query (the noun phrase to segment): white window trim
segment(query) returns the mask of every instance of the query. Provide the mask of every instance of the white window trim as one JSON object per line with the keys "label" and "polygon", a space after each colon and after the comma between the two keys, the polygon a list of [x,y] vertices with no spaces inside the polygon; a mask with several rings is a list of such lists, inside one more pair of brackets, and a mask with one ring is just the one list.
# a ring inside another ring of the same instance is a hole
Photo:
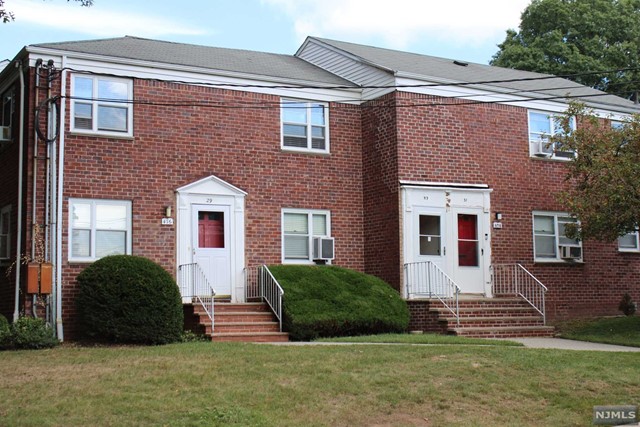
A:
{"label": "white window trim", "polygon": [[[99,135],[119,137],[133,137],[133,83],[131,79],[113,77],[101,75],[79,74],[73,74],[71,81],[71,92],[72,98],[70,104],[70,132],[81,134]],[[106,105],[127,108],[127,128],[126,132],[102,130],[98,130],[98,105]],[[121,82],[127,84],[127,98],[128,102],[120,102],[100,101],[97,97],[97,93],[98,80],[107,80],[117,82]],[[75,105],[78,101],[92,104],[92,129],[85,129],[75,128]],[[74,99],[75,91],[75,78],[77,77],[92,79],[93,83],[93,94],[94,98],[90,100]]]}
{"label": "white window trim", "polygon": [[[329,110],[329,103],[324,102],[300,99],[285,98],[281,99],[280,113],[280,125],[281,147],[282,151],[287,151],[307,153],[312,153],[329,154],[330,152]],[[284,106],[288,103],[305,103],[307,108],[307,121],[306,125],[307,129],[307,148],[284,146]],[[324,119],[325,123],[324,127],[325,131],[325,149],[316,149],[312,148],[311,115],[310,110],[311,104],[324,106]]]}
{"label": "white window trim", "polygon": [[0,126],[7,127],[9,128],[9,139],[5,140],[1,139],[3,135],[0,135],[0,143],[11,141],[13,138],[13,124],[15,112],[15,92],[13,88],[9,88],[0,94],[0,118],[1,120],[4,113],[5,103],[5,97],[8,97],[10,100],[10,111],[8,119],[8,123],[0,123]]}
{"label": "white window trim", "polygon": [[619,239],[617,240],[618,250],[619,252],[628,253],[640,253],[640,236],[638,231],[637,231],[630,233],[626,233],[629,235],[633,235],[635,236],[636,246],[635,248],[626,248],[620,247],[620,244]]}
{"label": "white window trim", "polygon": [[[96,240],[96,217],[95,213],[97,204],[108,205],[125,206],[127,210],[126,213],[126,254],[132,254],[132,205],[131,201],[123,200],[89,199],[74,198],[69,200],[68,205],[68,261],[78,263],[93,262],[101,258],[95,256],[96,250],[95,246]],[[76,203],[91,204],[90,251],[90,257],[75,257],[72,255],[73,243],[73,235],[72,206]]]}
{"label": "white window trim", "polygon": [[1,251],[0,253],[0,261],[5,261],[11,259],[11,217],[12,205],[7,205],[0,209],[0,232],[3,227],[2,219],[7,212],[9,217],[8,234],[6,235],[7,255],[6,257]]}
{"label": "white window trim", "polygon": [[[584,251],[581,239],[579,240],[577,245],[565,245],[568,246],[580,247],[582,257],[574,260],[565,260],[560,257],[560,251],[558,217],[571,217],[571,215],[565,212],[549,211],[532,211],[532,239],[534,258],[534,262],[539,263],[584,263]],[[556,258],[543,258],[545,257],[538,258],[536,255],[536,247],[535,240],[536,236],[535,229],[535,216],[552,216],[554,219],[554,231],[556,255]],[[581,224],[578,220],[577,225]]]}
{"label": "white window trim", "polygon": [[[529,109],[527,114],[528,122],[528,134],[530,157],[550,160],[563,161],[571,161],[576,155],[575,151],[573,157],[569,157],[555,156],[555,148],[551,156],[539,156],[537,147],[541,140],[531,138],[531,114],[543,114],[549,116],[550,132],[549,134],[542,134],[550,137],[556,134],[554,133],[555,125],[555,121],[562,113],[540,110]],[[572,130],[576,130],[576,121],[574,116],[572,119]]]}
{"label": "white window trim", "polygon": [[[331,237],[331,215],[329,210],[299,209],[283,208],[281,214],[281,260],[282,264],[301,264],[316,265],[312,258],[313,256],[313,237]],[[309,255],[309,259],[305,260],[299,259],[294,260],[285,258],[285,246],[284,219],[285,215],[290,213],[295,214],[306,214],[309,227],[309,240],[308,245]],[[319,236],[313,235],[313,227],[312,216],[315,215],[325,215],[327,222],[326,226],[327,228],[327,232],[326,236]]]}

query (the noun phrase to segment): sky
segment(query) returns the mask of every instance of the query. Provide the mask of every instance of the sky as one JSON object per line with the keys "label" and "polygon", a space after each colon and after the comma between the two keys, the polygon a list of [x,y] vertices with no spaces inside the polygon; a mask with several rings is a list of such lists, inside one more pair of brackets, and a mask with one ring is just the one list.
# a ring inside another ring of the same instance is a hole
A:
{"label": "sky", "polygon": [[132,36],[192,44],[287,54],[293,54],[308,35],[479,63],[487,63],[498,50],[497,45],[504,40],[507,28],[517,29],[521,14],[531,0],[181,0],[95,0],[91,8],[82,7],[74,1],[56,0],[5,0],[5,8],[15,14],[15,21],[0,25],[0,59],[13,59],[25,45],[54,42]]}

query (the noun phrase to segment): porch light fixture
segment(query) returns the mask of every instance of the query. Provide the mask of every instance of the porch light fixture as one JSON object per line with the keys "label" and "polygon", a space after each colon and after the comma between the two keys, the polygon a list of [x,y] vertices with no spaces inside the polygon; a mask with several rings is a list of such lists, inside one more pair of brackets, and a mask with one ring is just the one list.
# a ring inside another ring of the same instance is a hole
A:
{"label": "porch light fixture", "polygon": [[495,219],[498,220],[502,220],[502,213],[500,212],[496,212],[495,215]]}
{"label": "porch light fixture", "polygon": [[166,206],[165,209],[165,217],[171,217],[172,211],[172,207],[170,206]]}

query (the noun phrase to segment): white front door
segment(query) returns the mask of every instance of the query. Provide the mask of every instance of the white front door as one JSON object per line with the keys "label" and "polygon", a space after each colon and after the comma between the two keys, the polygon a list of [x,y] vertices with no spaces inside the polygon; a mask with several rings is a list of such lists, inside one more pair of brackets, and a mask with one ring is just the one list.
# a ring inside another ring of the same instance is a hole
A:
{"label": "white front door", "polygon": [[450,232],[453,234],[451,263],[451,277],[465,293],[471,293],[480,294],[485,292],[484,283],[484,273],[483,269],[484,261],[484,247],[483,232],[482,209],[470,209],[454,209],[451,216],[455,223]]}
{"label": "white front door", "polygon": [[427,275],[427,267],[419,263],[428,261],[434,264],[459,286],[462,293],[490,295],[490,286],[488,286],[490,258],[489,211],[489,190],[418,188],[410,187],[404,189],[404,262],[409,264],[405,273],[417,276],[405,278],[413,288],[406,290],[415,296],[446,293],[445,289],[423,289],[430,283],[441,283],[433,278],[427,280],[417,277]]}
{"label": "white front door", "polygon": [[192,207],[192,234],[193,262],[197,263],[217,295],[224,296],[230,296],[232,291],[231,270],[230,207],[225,205],[194,205]]}

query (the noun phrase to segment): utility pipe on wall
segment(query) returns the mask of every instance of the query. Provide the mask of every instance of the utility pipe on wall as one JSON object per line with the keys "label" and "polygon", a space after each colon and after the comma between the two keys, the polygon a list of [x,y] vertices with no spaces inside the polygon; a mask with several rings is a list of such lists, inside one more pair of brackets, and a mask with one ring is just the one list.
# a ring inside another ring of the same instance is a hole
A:
{"label": "utility pipe on wall", "polygon": [[65,123],[66,111],[66,96],[67,74],[66,66],[67,61],[67,57],[63,55],[61,67],[62,71],[61,80],[61,93],[59,119],[59,130],[60,128],[58,163],[57,204],[56,239],[55,269],[56,275],[55,285],[57,289],[56,296],[55,310],[56,320],[56,335],[60,342],[64,340],[62,317],[62,274],[61,270],[62,262],[62,240],[63,194],[64,156]]}
{"label": "utility pipe on wall", "polygon": [[22,221],[23,177],[24,138],[24,117],[25,95],[25,86],[22,62],[18,61],[15,66],[19,69],[20,85],[20,107],[19,130],[19,154],[18,177],[17,227],[16,238],[16,261],[15,290],[15,303],[13,319],[15,322],[19,317],[20,280],[22,243]]}

